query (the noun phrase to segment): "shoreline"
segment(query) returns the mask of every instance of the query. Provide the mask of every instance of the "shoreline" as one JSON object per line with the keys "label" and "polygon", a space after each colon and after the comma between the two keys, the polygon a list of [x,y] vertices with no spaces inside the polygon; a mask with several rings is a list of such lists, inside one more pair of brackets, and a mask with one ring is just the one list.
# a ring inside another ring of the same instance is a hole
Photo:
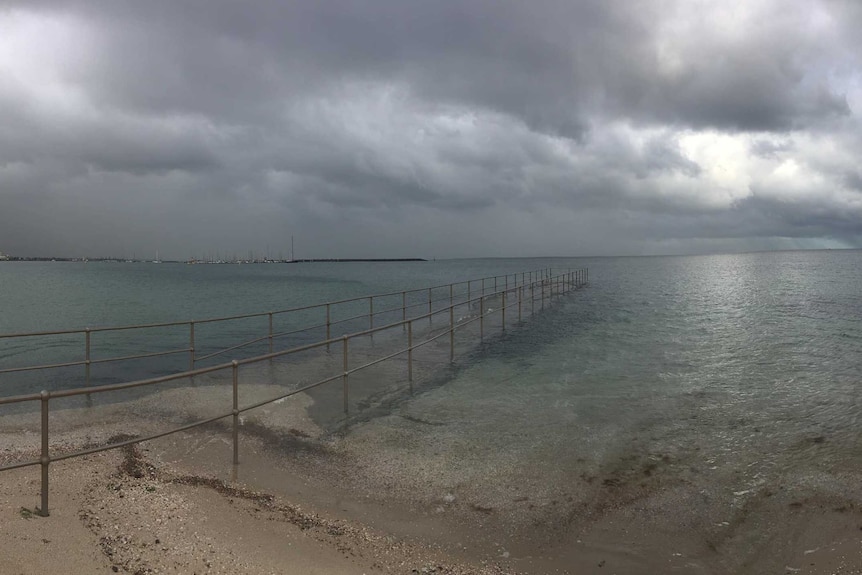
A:
{"label": "shoreline", "polygon": [[[0,572],[32,573],[56,570],[28,571],[31,558],[68,530],[75,547],[47,555],[77,554],[75,560],[94,562],[86,573],[113,566],[131,573],[182,572],[194,564],[211,573],[284,573],[263,560],[246,539],[291,540],[299,558],[274,549],[263,552],[280,561],[306,566],[297,572],[313,572],[310,562],[339,553],[348,564],[331,564],[322,572],[495,574],[514,573],[612,573],[633,575],[671,571],[684,574],[851,573],[862,563],[862,495],[858,473],[848,471],[816,478],[803,471],[780,485],[766,483],[746,493],[706,493],[698,486],[696,472],[672,456],[655,460],[650,454],[558,484],[550,475],[544,486],[530,483],[527,476],[515,464],[506,454],[480,453],[463,460],[433,434],[447,429],[410,414],[413,407],[433,396],[421,396],[389,414],[359,422],[347,430],[327,431],[310,414],[315,408],[315,398],[304,394],[248,413],[240,428],[240,466],[232,468],[229,426],[216,424],[140,444],[141,464],[156,475],[129,473],[128,452],[115,450],[51,464],[50,518],[24,517],[38,503],[39,473],[37,466],[0,473],[0,508],[3,538],[12,542]],[[118,434],[150,435],[176,423],[222,411],[231,391],[218,385],[164,390],[133,402],[52,411],[52,455],[87,445],[103,444]],[[38,456],[38,413],[0,416],[0,464]],[[335,522],[334,533],[351,533],[352,540],[331,534],[323,522],[312,538],[285,515],[309,522],[289,509]],[[165,522],[164,506],[173,509],[169,551],[162,551],[143,535]],[[262,383],[243,388],[249,402],[272,393],[278,388]],[[216,517],[219,529],[199,517]],[[227,543],[244,537],[243,547]]]}
{"label": "shoreline", "polygon": [[[588,574],[593,573],[641,574],[667,572],[699,574],[762,573],[757,565],[708,565],[693,559],[701,552],[686,541],[651,526],[649,519],[633,508],[615,509],[599,520],[591,533],[546,541],[544,546],[529,541],[503,550],[499,543],[502,533],[489,526],[481,530],[445,513],[435,524],[421,506],[410,508],[395,500],[386,504],[336,489],[328,478],[311,478],[302,467],[289,474],[260,469],[272,446],[251,437],[245,438],[249,454],[240,465],[240,476],[235,482],[221,477],[230,466],[213,462],[213,454],[227,455],[229,448],[217,434],[207,433],[159,440],[53,464],[50,518],[32,515],[39,491],[38,468],[26,468],[0,474],[0,536],[8,543],[0,560],[0,572],[22,574],[53,572],[122,572],[143,575],[155,573],[320,573],[349,574],[431,573],[441,575],[506,575],[552,573]],[[794,520],[787,539],[774,544],[793,548],[796,559],[788,562],[779,573],[811,575],[858,574],[862,550],[860,509],[837,509],[826,499],[793,506]],[[255,489],[265,476],[276,489]],[[3,457],[36,453],[3,449]],[[222,468],[222,473],[206,474],[205,468]],[[179,463],[170,459],[194,453]]]}
{"label": "shoreline", "polygon": [[20,470],[9,472],[0,486],[4,520],[0,524],[0,534],[7,543],[0,561],[0,572],[21,574],[55,572],[90,573],[114,571],[142,575],[154,573],[331,573],[338,574],[433,573],[457,575],[505,575],[511,572],[495,566],[459,564],[432,547],[396,539],[355,522],[324,516],[272,495],[232,485],[210,477],[187,474],[164,465],[156,467],[139,449],[125,448],[62,463],[64,480],[56,486],[50,518],[37,517],[23,502],[36,483]]}

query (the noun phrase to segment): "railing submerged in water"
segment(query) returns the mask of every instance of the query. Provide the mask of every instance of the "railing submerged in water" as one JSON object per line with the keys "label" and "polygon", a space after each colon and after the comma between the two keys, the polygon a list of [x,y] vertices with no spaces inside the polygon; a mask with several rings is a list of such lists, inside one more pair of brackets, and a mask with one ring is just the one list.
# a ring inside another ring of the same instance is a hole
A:
{"label": "railing submerged in water", "polygon": [[[413,391],[413,356],[416,349],[449,335],[449,362],[455,360],[455,332],[479,322],[479,340],[484,339],[486,316],[499,315],[502,330],[506,331],[506,316],[509,308],[517,307],[517,319],[521,322],[524,302],[528,303],[530,313],[534,312],[537,302],[543,309],[546,300],[586,285],[589,278],[588,269],[571,270],[553,276],[551,268],[410,290],[365,296],[277,311],[184,322],[172,322],[78,330],[49,331],[15,334],[0,334],[0,339],[46,337],[59,335],[84,334],[84,360],[0,369],[0,375],[21,372],[75,366],[85,366],[85,386],[72,389],[44,390],[40,392],[0,398],[0,406],[38,401],[41,407],[41,458],[0,466],[0,472],[40,464],[42,473],[40,515],[48,516],[49,463],[87,455],[159,438],[232,417],[233,463],[239,464],[239,418],[240,414],[341,379],[345,420],[349,417],[349,375],[406,354],[408,384]],[[52,399],[119,391],[186,379],[227,370],[231,373],[233,403],[230,411],[183,425],[163,432],[67,453],[51,456],[49,437],[49,406]],[[325,347],[328,351],[333,345],[341,348],[342,368],[340,372],[265,400],[241,407],[239,401],[239,367]],[[91,359],[91,338],[93,333],[170,327],[189,326],[189,348],[98,359]],[[109,385],[90,386],[90,368],[92,364],[158,357],[180,353],[189,353],[189,369],[169,375]],[[268,334],[201,356],[195,355],[195,325],[259,317],[268,319]],[[349,343],[351,339],[369,336],[399,327],[406,333],[406,346],[357,366],[350,367]],[[274,316],[316,309],[325,311],[325,322],[293,330],[276,333],[273,328]],[[197,369],[197,362],[268,340],[269,353]],[[274,350],[274,340],[291,334],[325,328],[325,339],[279,351]],[[448,326],[420,341],[414,341],[414,322],[426,320],[431,324],[435,315],[448,313]],[[332,320],[333,307],[368,301],[368,312]],[[330,333],[333,327],[365,318],[369,321],[366,329],[332,338]],[[375,311],[374,302],[400,296],[402,305]],[[375,326],[375,316],[400,312],[401,320]],[[471,310],[477,305],[480,313],[455,321],[455,310],[462,307]],[[408,296],[422,294],[423,301],[408,304]],[[486,309],[485,303],[494,300],[499,302],[498,310]],[[434,292],[447,291],[443,298],[434,300]],[[415,308],[421,308],[420,314],[407,317]]]}

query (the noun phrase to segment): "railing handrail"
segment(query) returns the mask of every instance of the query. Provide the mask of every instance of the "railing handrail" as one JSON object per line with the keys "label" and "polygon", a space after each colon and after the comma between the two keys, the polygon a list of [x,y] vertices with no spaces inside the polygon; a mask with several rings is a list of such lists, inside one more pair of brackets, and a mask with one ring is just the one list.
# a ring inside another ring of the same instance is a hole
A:
{"label": "railing handrail", "polygon": [[[530,286],[530,303],[535,304],[534,286],[541,286],[541,300],[544,307],[546,285],[550,287],[551,297],[585,285],[588,280],[588,269],[567,271],[557,276],[550,274],[534,281],[504,287],[488,294],[483,288],[481,295],[457,301],[450,283],[449,305],[437,310],[430,306],[428,313],[375,327],[345,335],[279,351],[209,367],[190,370],[165,376],[117,384],[54,391],[0,398],[0,405],[30,401],[41,401],[41,456],[38,460],[20,461],[0,467],[0,472],[35,465],[41,465],[41,507],[36,509],[41,516],[48,516],[49,463],[151,440],[190,429],[229,417],[233,417],[233,464],[239,464],[239,414],[342,378],[343,384],[345,418],[349,418],[348,379],[351,374],[405,353],[408,358],[408,380],[413,390],[412,351],[448,334],[450,338],[450,362],[455,358],[454,337],[455,331],[477,320],[480,322],[480,338],[484,337],[484,317],[489,313],[482,302],[489,297],[500,296],[502,329],[506,330],[507,293],[517,292],[518,317],[520,321],[524,288]],[[94,393],[102,393],[157,384],[225,370],[232,369],[233,407],[231,411],[144,437],[136,437],[109,444],[51,456],[49,433],[49,406],[51,398],[61,398]],[[333,344],[340,340],[343,346],[343,372],[292,390],[277,397],[240,407],[238,367]],[[361,337],[406,325],[407,346],[350,369],[348,359],[348,343],[351,338]],[[448,328],[435,335],[431,331],[425,341],[413,342],[413,323],[446,311],[450,312]],[[482,304],[476,317],[457,323],[454,318],[454,308],[466,305],[470,308],[477,299]]]}
{"label": "railing handrail", "polygon": [[[184,326],[190,323],[201,324],[242,319],[272,315],[278,315],[319,308],[328,305],[337,305],[376,298],[388,297],[397,295],[424,292],[450,286],[460,285],[505,277],[518,274],[505,274],[472,279],[464,281],[412,289],[380,293],[336,300],[315,304],[265,312],[258,312],[220,317],[162,322],[113,326],[101,326],[62,330],[55,330],[13,333],[0,333],[0,339],[19,338],[40,336],[69,335],[90,332],[118,331],[167,327]],[[519,274],[530,274],[549,271],[553,268],[545,268],[526,272],[517,272]]]}
{"label": "railing handrail", "polygon": [[[402,295],[402,311],[406,317],[407,309],[428,305],[430,310],[434,305],[451,298],[454,287],[466,285],[468,295],[472,284],[481,282],[483,293],[487,290],[485,282],[491,279],[497,285],[499,279],[513,277],[517,287],[519,275],[523,284],[528,278],[549,278],[552,274],[552,267],[509,274],[497,275],[426,287],[361,296],[275,311],[236,315],[205,319],[119,326],[108,326],[70,330],[54,330],[22,333],[0,334],[0,340],[19,337],[85,334],[87,338],[85,358],[61,363],[0,368],[0,374],[42,370],[78,366],[86,366],[86,382],[89,383],[91,365],[112,362],[163,356],[185,352],[190,353],[191,370],[196,362],[206,360],[262,341],[275,339],[275,334],[270,330],[269,334],[212,351],[200,357],[195,356],[194,325],[240,319],[269,316],[271,324],[273,316],[315,309],[327,309],[327,322],[290,331],[285,334],[298,333],[326,326],[328,336],[331,326],[368,317],[373,325],[374,316],[397,311],[398,307],[373,311],[373,299]],[[172,327],[188,325],[192,333],[189,347],[178,350],[139,353],[117,357],[93,359],[90,355],[90,334],[101,332]],[[331,306],[368,300],[370,304],[370,312],[330,321],[329,312]],[[407,304],[406,294],[427,293],[430,298],[426,301]],[[433,290],[449,287],[449,297],[432,299]]]}
{"label": "railing handrail", "polygon": [[[124,383],[82,387],[65,390],[50,391],[52,398],[65,397],[114,391],[135,387],[164,383],[170,381],[192,377],[229,368],[233,362],[228,362],[212,366],[180,372],[154,378],[147,378]],[[387,324],[296,347],[233,361],[240,365],[246,365],[265,361],[279,357],[338,343],[345,338],[351,339],[383,331],[404,325],[410,322],[423,320],[449,310],[448,307]],[[450,304],[450,307],[468,305],[486,298],[492,297],[517,288],[519,286],[513,286],[507,289],[502,289],[495,292],[487,293],[459,302]],[[40,398],[40,394],[29,394],[20,396],[12,396],[8,398],[0,397],[0,405],[8,403],[36,400]],[[567,274],[560,274],[543,280],[559,278]],[[173,350],[165,354],[178,353],[187,350]],[[73,365],[81,364],[85,362],[78,362]]]}

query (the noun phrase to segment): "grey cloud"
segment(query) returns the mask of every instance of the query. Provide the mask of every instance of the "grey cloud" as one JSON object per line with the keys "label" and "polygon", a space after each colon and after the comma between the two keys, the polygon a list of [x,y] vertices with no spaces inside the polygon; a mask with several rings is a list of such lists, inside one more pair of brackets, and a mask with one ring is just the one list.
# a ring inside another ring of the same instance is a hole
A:
{"label": "grey cloud", "polygon": [[755,194],[737,203],[736,211],[749,220],[758,219],[757,225],[748,232],[752,235],[805,237],[814,238],[828,235],[844,238],[862,237],[862,207],[851,209],[844,205],[819,201],[805,200],[789,202],[770,196]]}
{"label": "grey cloud", "polygon": [[740,56],[734,61],[715,66],[706,65],[702,70],[692,70],[657,87],[661,104],[656,103],[656,112],[661,119],[695,127],[712,127],[743,131],[783,131],[803,128],[821,119],[837,116],[848,116],[850,112],[845,95],[832,92],[822,84],[812,93],[799,86],[800,80],[792,71],[783,70],[771,62],[754,63]]}
{"label": "grey cloud", "polygon": [[550,0],[526,3],[501,3],[482,0],[459,2],[317,2],[260,0],[252,9],[234,2],[217,0],[205,2],[58,2],[65,10],[85,13],[104,48],[96,60],[77,73],[106,107],[131,107],[154,113],[203,113],[229,119],[266,123],[285,101],[313,91],[325,91],[344,78],[406,84],[420,97],[502,112],[518,118],[537,131],[577,139],[585,137],[596,113],[629,115],[637,121],[737,130],[783,130],[807,125],[819,118],[849,114],[846,97],[805,67],[825,54],[790,21],[764,22],[758,31],[733,43],[692,37],[681,39],[681,62],[673,73],[661,70],[656,24],[664,17],[659,4],[616,2]]}
{"label": "grey cloud", "polygon": [[666,140],[656,138],[650,141],[646,147],[645,154],[645,167],[650,171],[678,171],[689,177],[697,177],[701,172],[701,167],[696,163],[687,158],[682,154],[677,145]]}
{"label": "grey cloud", "polygon": [[844,176],[843,182],[845,186],[855,191],[862,192],[862,172],[856,171],[848,171]]}
{"label": "grey cloud", "polygon": [[[813,240],[820,238],[832,238],[847,241],[846,245],[857,245],[862,235],[862,208],[850,209],[839,203],[805,200],[787,201],[769,194],[754,194],[736,202],[730,209],[707,212],[691,212],[683,215],[664,212],[657,214],[655,220],[645,220],[638,224],[649,237],[680,240],[690,238],[723,240],[745,238],[751,239],[790,238]],[[662,229],[659,234],[654,233],[656,228]]]}
{"label": "grey cloud", "polygon": [[792,142],[786,141],[776,141],[768,139],[756,139],[750,146],[751,153],[759,157],[772,159],[777,158],[788,152],[794,151],[794,146]]}
{"label": "grey cloud", "polygon": [[[70,60],[60,79],[85,102],[78,112],[25,105],[14,92],[0,85],[0,240],[20,252],[67,246],[78,230],[92,230],[79,245],[102,246],[104,237],[123,230],[130,244],[170,243],[181,258],[196,246],[280,243],[294,231],[335,250],[368,223],[380,237],[393,237],[431,218],[471,221],[477,233],[458,232],[494,254],[505,244],[495,223],[525,221],[519,245],[542,249],[542,228],[570,219],[606,238],[586,245],[624,250],[634,242],[684,238],[857,237],[857,214],[823,190],[811,190],[804,203],[777,192],[755,190],[731,207],[716,201],[708,166],[688,156],[679,143],[685,132],[753,133],[750,154],[767,164],[791,157],[831,186],[860,190],[859,170],[844,157],[822,166],[794,138],[808,132],[862,151],[862,143],[846,135],[858,128],[852,89],[858,76],[862,14],[854,2],[771,3],[774,16],[746,33],[722,35],[695,19],[666,24],[686,3],[552,0],[533,2],[274,1],[139,2],[106,0],[7,2],[11,10],[70,17],[85,38],[86,58]],[[813,4],[837,21],[833,36],[820,38],[799,26]],[[61,205],[67,221],[38,216]],[[167,229],[146,230],[145,218],[167,223]],[[459,243],[441,235],[427,249]],[[662,52],[668,44],[677,51],[671,63]]]}

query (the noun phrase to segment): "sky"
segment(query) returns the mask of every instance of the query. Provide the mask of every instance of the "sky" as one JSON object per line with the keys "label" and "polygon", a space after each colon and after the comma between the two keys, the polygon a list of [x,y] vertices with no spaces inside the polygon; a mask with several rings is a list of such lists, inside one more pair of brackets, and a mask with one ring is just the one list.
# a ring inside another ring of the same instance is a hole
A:
{"label": "sky", "polygon": [[293,236],[296,258],[650,255],[783,249],[862,248],[862,3],[857,0],[253,0],[0,0],[0,252],[23,256],[185,258],[241,255],[289,256]]}

